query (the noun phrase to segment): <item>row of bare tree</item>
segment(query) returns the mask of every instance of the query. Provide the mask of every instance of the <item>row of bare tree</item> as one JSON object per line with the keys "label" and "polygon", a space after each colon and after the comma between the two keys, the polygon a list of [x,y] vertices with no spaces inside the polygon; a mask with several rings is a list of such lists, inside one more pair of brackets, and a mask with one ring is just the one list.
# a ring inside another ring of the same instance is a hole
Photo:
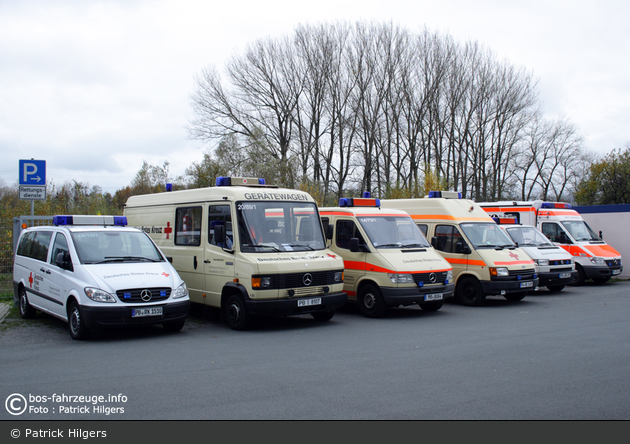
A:
{"label": "row of bare tree", "polygon": [[568,201],[591,159],[574,127],[567,119],[550,120],[543,117],[532,73],[497,59],[491,51],[474,42],[459,43],[449,36],[424,30],[416,34],[393,24],[367,23],[342,23],[300,26],[290,38],[258,40],[226,64],[223,79],[216,68],[205,69],[197,79],[191,101],[196,116],[189,126],[191,137],[213,143],[219,150],[208,152],[214,166],[228,174],[255,174],[271,164],[278,182],[294,188],[308,182],[323,191],[323,201],[333,201],[340,196],[367,190],[380,197],[402,196],[419,197],[432,177],[441,187],[462,191],[464,197],[482,201],[541,198]]}

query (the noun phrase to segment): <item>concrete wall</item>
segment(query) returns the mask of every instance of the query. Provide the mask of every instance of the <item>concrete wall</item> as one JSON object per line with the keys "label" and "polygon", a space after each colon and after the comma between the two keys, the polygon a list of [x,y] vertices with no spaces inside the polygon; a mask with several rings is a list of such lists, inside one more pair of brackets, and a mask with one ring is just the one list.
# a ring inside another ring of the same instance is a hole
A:
{"label": "concrete wall", "polygon": [[622,257],[623,270],[621,276],[624,278],[630,278],[630,204],[619,204],[616,205],[573,206],[573,209],[578,211],[591,228],[597,233],[602,232],[603,239],[620,253]]}

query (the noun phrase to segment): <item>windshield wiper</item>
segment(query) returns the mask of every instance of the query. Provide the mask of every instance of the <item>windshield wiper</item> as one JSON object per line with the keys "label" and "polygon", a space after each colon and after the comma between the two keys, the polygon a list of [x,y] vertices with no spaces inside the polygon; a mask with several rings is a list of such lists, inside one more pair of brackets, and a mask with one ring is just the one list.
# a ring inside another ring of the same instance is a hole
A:
{"label": "windshield wiper", "polygon": [[105,257],[104,260],[94,263],[120,262],[129,261],[140,261],[159,262],[159,260],[141,256],[108,256],[110,257]]}
{"label": "windshield wiper", "polygon": [[389,243],[391,244],[380,244],[374,247],[377,248],[402,248],[402,245],[398,244],[393,244]]}
{"label": "windshield wiper", "polygon": [[310,250],[315,250],[313,247],[307,244],[282,244],[292,247],[302,247],[306,248]]}
{"label": "windshield wiper", "polygon": [[430,246],[417,243],[410,243],[412,244],[407,244],[401,245],[401,248],[427,248]]}
{"label": "windshield wiper", "polygon": [[269,248],[273,250],[273,251],[280,252],[281,250],[276,247],[272,245],[262,244],[243,244],[243,247],[254,247]]}

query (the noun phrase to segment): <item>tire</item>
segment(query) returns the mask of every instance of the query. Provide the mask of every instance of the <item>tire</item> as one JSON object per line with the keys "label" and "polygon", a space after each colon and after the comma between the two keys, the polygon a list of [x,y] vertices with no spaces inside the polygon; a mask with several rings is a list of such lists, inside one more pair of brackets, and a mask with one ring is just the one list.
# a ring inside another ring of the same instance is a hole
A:
{"label": "tire", "polygon": [[380,290],[376,285],[369,284],[362,287],[357,296],[357,299],[359,310],[363,316],[373,318],[383,317],[387,309]]}
{"label": "tire", "polygon": [[326,322],[332,319],[335,313],[334,310],[333,311],[319,312],[310,313],[313,318],[313,319],[319,322]]}
{"label": "tire", "polygon": [[251,316],[247,311],[243,298],[240,295],[234,294],[229,296],[224,307],[224,317],[226,322],[230,328],[240,331],[247,330],[251,324]]}
{"label": "tire", "polygon": [[163,327],[165,331],[174,333],[177,332],[181,331],[185,324],[185,319],[182,320],[165,323],[162,324],[162,328]]}
{"label": "tire", "polygon": [[529,293],[526,291],[524,292],[505,293],[504,297],[506,300],[514,302],[520,301]]}
{"label": "tire", "polygon": [[563,285],[552,285],[547,287],[550,292],[558,292],[562,290],[565,286]]}
{"label": "tire", "polygon": [[575,279],[570,285],[577,285],[575,286],[583,285],[586,279],[584,271],[582,267],[578,264],[576,264],[576,270],[578,271],[578,275]]}
{"label": "tire", "polygon": [[90,331],[85,325],[79,305],[76,301],[72,301],[68,309],[68,323],[70,335],[74,340],[80,340],[88,338],[90,335]]}
{"label": "tire", "polygon": [[443,301],[438,301],[440,302],[433,302],[421,304],[420,306],[423,311],[432,312],[434,312],[440,309],[443,305]]}
{"label": "tire", "polygon": [[30,319],[36,317],[36,310],[29,304],[27,295],[24,287],[20,287],[18,295],[19,297],[19,308],[20,316],[24,319]]}
{"label": "tire", "polygon": [[456,301],[465,306],[480,306],[485,300],[485,296],[482,291],[481,285],[476,278],[469,276],[470,277],[465,277],[457,284],[456,293]]}

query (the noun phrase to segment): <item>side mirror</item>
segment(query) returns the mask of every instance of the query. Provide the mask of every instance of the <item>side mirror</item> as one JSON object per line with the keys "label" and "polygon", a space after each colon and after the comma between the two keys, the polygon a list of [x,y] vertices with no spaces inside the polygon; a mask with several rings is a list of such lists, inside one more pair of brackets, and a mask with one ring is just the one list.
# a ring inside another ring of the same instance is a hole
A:
{"label": "side mirror", "polygon": [[357,238],[351,238],[350,241],[350,251],[353,252],[358,252],[360,251],[359,246],[359,239]]}
{"label": "side mirror", "polygon": [[470,254],[471,252],[470,247],[466,244],[461,243],[463,242],[457,242],[455,246],[455,252],[461,254]]}
{"label": "side mirror", "polygon": [[225,246],[226,244],[226,235],[225,226],[223,225],[216,225],[214,228],[214,238],[215,244],[221,246],[221,245]]}
{"label": "side mirror", "polygon": [[72,271],[73,269],[71,262],[70,256],[68,251],[64,251],[66,252],[59,252],[56,257],[55,260],[55,264],[60,268]]}
{"label": "side mirror", "polygon": [[332,240],[333,238],[333,229],[334,231],[333,225],[327,225],[326,235],[326,239],[328,240]]}
{"label": "side mirror", "polygon": [[434,235],[431,239],[431,244],[433,248],[437,249],[437,237],[435,236]]}
{"label": "side mirror", "polygon": [[561,232],[558,237],[558,239],[559,243],[563,243],[566,244],[571,243],[568,236],[563,232]]}

